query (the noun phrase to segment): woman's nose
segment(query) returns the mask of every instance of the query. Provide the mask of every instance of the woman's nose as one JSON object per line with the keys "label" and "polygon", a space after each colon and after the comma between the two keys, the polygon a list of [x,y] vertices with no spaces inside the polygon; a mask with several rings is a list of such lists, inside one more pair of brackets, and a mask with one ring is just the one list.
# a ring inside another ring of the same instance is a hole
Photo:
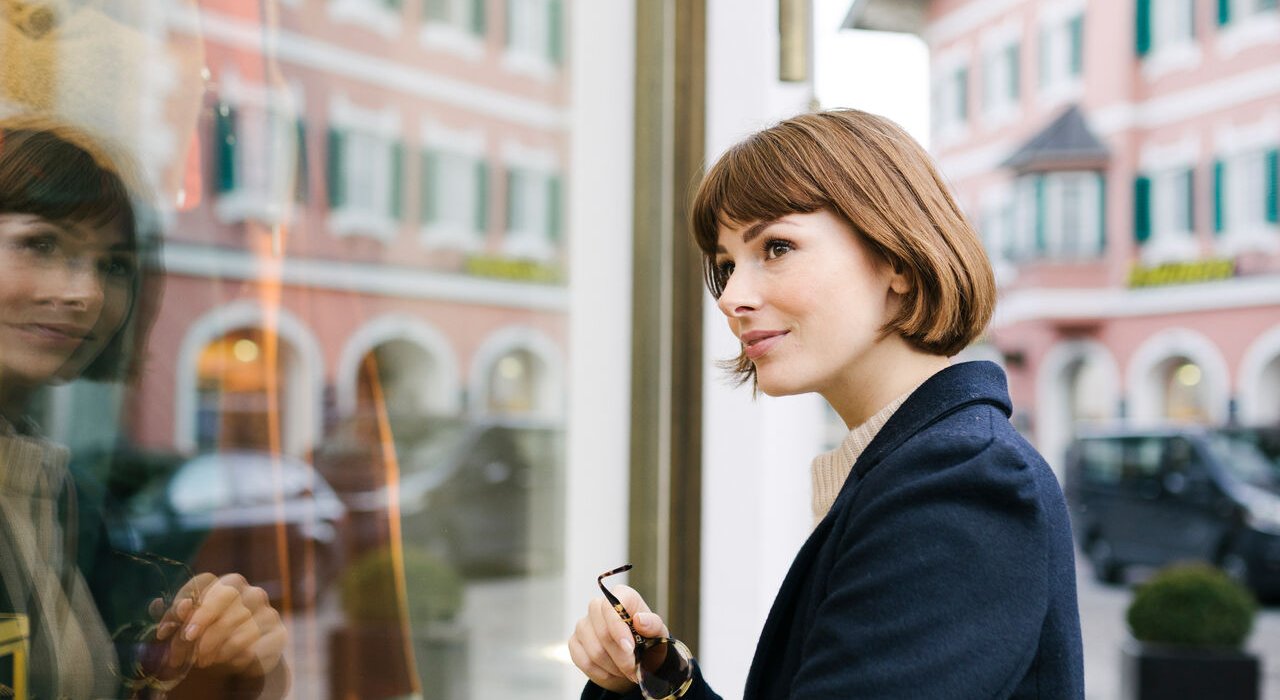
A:
{"label": "woman's nose", "polygon": [[759,307],[759,295],[751,281],[749,274],[742,270],[735,270],[728,278],[717,301],[718,306],[724,315],[731,318],[741,316]]}
{"label": "woman's nose", "polygon": [[101,278],[93,261],[77,260],[68,260],[61,277],[59,287],[54,296],[63,304],[81,309],[94,309],[101,305],[104,292]]}

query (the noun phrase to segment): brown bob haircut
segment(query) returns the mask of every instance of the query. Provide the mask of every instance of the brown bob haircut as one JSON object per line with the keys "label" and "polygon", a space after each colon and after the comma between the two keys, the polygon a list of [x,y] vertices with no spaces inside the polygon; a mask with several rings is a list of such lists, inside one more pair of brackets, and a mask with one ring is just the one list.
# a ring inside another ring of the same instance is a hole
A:
{"label": "brown bob haircut", "polygon": [[124,166],[123,156],[108,153],[107,147],[82,131],[55,120],[38,117],[17,117],[0,121],[0,213],[34,215],[53,222],[82,224],[119,230],[138,260],[130,287],[129,310],[120,328],[100,353],[79,373],[82,378],[101,381],[134,377],[138,368],[142,348],[159,300],[158,283],[159,235],[142,231],[144,221],[153,221],[149,210],[140,210],[136,173]]}
{"label": "brown bob haircut", "polygon": [[[880,330],[885,335],[896,333],[923,351],[948,357],[957,354],[985,330],[995,306],[996,290],[992,270],[981,243],[922,147],[894,122],[879,116],[856,110],[844,109],[798,115],[754,134],[729,149],[711,168],[698,188],[691,210],[693,234],[703,254],[705,280],[712,294],[718,299],[727,281],[715,267],[718,230],[825,209],[843,218],[877,255],[907,277],[911,284],[897,315]],[[754,380],[754,365],[742,354],[727,365],[741,381]]]}

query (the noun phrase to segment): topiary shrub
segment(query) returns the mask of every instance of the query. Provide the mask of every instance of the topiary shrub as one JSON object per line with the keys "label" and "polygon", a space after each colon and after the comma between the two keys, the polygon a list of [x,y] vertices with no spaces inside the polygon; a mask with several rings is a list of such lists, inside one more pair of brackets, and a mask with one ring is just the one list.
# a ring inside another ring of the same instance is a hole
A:
{"label": "topiary shrub", "polygon": [[1144,642],[1197,647],[1240,648],[1252,630],[1257,604],[1250,592],[1212,565],[1195,563],[1171,565],[1160,570],[1146,583],[1138,587],[1127,612],[1127,620],[1133,637]]}
{"label": "topiary shrub", "polygon": [[[405,599],[409,621],[414,624],[452,620],[461,608],[463,600],[463,580],[454,568],[445,561],[421,549],[403,547]],[[341,602],[349,620],[361,622],[399,622],[402,608],[396,586],[395,566],[391,548],[385,547],[374,551],[360,559],[343,574],[341,585]]]}

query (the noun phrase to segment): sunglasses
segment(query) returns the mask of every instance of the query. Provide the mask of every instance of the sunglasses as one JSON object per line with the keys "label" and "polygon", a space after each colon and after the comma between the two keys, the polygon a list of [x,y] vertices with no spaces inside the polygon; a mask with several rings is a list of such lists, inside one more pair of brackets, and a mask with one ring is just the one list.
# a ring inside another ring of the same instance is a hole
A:
{"label": "sunglasses", "polygon": [[[176,632],[164,640],[157,639],[159,624],[157,620],[143,621],[136,620],[119,626],[111,635],[118,661],[112,665],[112,670],[129,692],[129,697],[163,700],[166,694],[184,679],[194,664],[194,654],[187,650],[182,663],[172,666],[173,644],[181,638]],[[112,554],[150,567],[147,571],[158,574],[160,595],[165,612],[174,607],[176,594],[195,575],[185,563],[148,552],[126,552],[113,549]],[[199,591],[186,594],[197,606],[200,602]],[[166,573],[166,567],[173,573]]]}
{"label": "sunglasses", "polygon": [[627,564],[599,575],[597,581],[602,593],[629,628],[634,638],[636,663],[640,689],[643,696],[649,700],[671,700],[682,697],[691,685],[693,673],[692,653],[684,643],[671,637],[647,638],[637,633],[631,617],[617,597],[608,590],[603,582],[605,578],[631,570],[632,564]]}

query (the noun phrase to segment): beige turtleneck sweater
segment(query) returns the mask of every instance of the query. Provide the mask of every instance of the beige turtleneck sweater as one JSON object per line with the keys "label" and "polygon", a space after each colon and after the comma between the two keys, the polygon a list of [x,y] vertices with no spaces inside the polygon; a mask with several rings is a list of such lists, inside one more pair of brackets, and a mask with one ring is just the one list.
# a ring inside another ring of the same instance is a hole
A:
{"label": "beige turtleneck sweater", "polygon": [[824,517],[830,509],[858,458],[886,423],[917,387],[896,398],[863,423],[851,429],[841,444],[834,449],[816,456],[811,463],[813,523],[815,527]]}
{"label": "beige turtleneck sweater", "polygon": [[115,696],[116,682],[108,665],[114,662],[111,640],[74,560],[74,544],[65,537],[63,527],[70,514],[59,515],[61,495],[72,486],[67,468],[68,450],[34,435],[24,434],[0,417],[0,584],[18,612],[29,616],[31,631],[28,682],[37,695],[83,699]]}

